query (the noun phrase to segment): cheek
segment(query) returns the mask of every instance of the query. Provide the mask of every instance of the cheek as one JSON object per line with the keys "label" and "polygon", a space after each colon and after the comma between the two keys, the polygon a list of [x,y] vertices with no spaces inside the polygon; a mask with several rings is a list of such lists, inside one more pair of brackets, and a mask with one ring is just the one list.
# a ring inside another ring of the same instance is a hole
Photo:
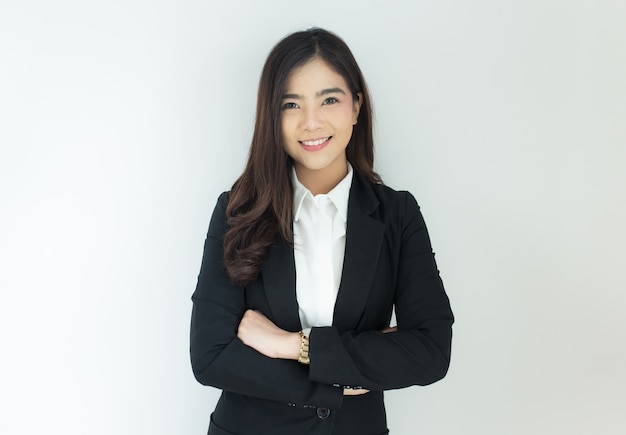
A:
{"label": "cheek", "polygon": [[293,120],[288,117],[282,117],[280,124],[281,133],[282,147],[290,156],[292,152],[290,148],[294,147],[293,146],[294,140],[294,133]]}
{"label": "cheek", "polygon": [[287,141],[288,143],[289,131],[288,124],[284,118],[283,118],[280,123],[280,128],[281,138],[283,143],[283,147],[287,148],[286,147]]}
{"label": "cheek", "polygon": [[281,119],[280,123],[281,127],[281,132],[283,136],[284,137],[288,137],[291,132],[293,132],[294,126],[294,121],[293,117],[287,116],[283,116]]}
{"label": "cheek", "polygon": [[350,103],[345,105],[341,107],[341,111],[337,114],[341,116],[342,123],[348,124],[348,123],[352,124],[355,119],[356,119],[357,113],[355,110],[354,105]]}

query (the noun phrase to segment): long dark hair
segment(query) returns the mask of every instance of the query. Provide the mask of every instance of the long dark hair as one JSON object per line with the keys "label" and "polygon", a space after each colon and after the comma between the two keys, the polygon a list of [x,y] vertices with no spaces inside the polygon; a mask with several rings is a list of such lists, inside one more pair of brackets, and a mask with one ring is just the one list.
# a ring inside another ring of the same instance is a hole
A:
{"label": "long dark hair", "polygon": [[288,35],[273,48],[266,61],[261,76],[258,91],[255,126],[246,166],[242,174],[233,185],[226,213],[229,228],[224,237],[224,264],[232,282],[239,285],[246,285],[257,278],[269,247],[278,239],[287,244],[292,244],[293,235],[291,226],[293,193],[290,178],[292,160],[284,150],[281,129],[281,102],[286,82],[290,72],[315,58],[321,59],[343,77],[355,100],[361,93],[362,103],[356,124],[346,150],[347,158],[356,172],[373,183],[382,183],[379,175],[373,170],[374,150],[372,127],[372,112],[370,98],[361,70],[345,42],[332,33],[317,27]]}

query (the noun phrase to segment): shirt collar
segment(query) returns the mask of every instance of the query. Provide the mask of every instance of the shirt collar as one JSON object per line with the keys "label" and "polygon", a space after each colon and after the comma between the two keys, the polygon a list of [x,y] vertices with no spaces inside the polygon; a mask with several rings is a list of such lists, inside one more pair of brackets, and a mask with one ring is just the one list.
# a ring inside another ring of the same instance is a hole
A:
{"label": "shirt collar", "polygon": [[[347,221],[348,200],[353,177],[353,169],[348,161],[348,173],[327,195],[336,207],[339,215],[345,224]],[[313,195],[298,179],[294,168],[292,168],[291,179],[294,191],[293,198],[293,220],[297,222],[299,217],[303,202],[308,195],[313,200]]]}

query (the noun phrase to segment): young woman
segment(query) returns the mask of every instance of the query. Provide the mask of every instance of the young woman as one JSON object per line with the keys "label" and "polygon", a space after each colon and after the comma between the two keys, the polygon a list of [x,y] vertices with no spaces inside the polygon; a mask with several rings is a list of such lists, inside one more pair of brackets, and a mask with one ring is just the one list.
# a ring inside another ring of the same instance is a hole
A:
{"label": "young woman", "polygon": [[[256,121],[247,166],[230,191],[220,196],[209,226],[198,283],[192,298],[191,361],[198,382],[224,390],[211,418],[209,434],[299,435],[304,434],[375,435],[388,433],[382,391],[436,382],[446,374],[449,364],[453,316],[436,265],[424,221],[413,195],[384,186],[373,168],[372,116],[369,96],[362,74],[348,47],[339,37],[320,28],[291,34],[277,44],[267,58],[260,80]],[[389,327],[394,307],[398,326]]]}

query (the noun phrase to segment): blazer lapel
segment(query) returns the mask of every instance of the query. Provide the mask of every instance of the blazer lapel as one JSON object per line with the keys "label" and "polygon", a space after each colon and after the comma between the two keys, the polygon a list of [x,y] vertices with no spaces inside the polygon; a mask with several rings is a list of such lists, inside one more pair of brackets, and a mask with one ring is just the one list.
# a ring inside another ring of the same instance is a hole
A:
{"label": "blazer lapel", "polygon": [[[371,216],[380,204],[367,183],[355,172],[349,198],[346,234],[346,243],[342,276],[333,315],[333,325],[342,330],[354,329],[358,323],[368,298],[377,265],[386,226]],[[296,297],[296,275],[293,248],[281,242],[277,241],[270,249],[263,263],[262,272],[263,285],[272,314],[274,323],[285,330],[296,331],[301,329],[298,304]]]}
{"label": "blazer lapel", "polygon": [[295,284],[296,280],[293,248],[281,242],[276,242],[271,246],[262,266],[262,275],[263,285],[270,308],[274,317],[273,322],[281,328],[290,331],[296,331],[301,330],[301,326],[299,316],[299,310],[296,298],[296,289]]}
{"label": "blazer lapel", "polygon": [[346,243],[342,276],[333,316],[333,325],[342,330],[354,329],[357,325],[365,306],[376,270],[382,242],[386,226],[371,216],[380,204],[367,182],[363,180],[355,173],[349,199],[346,234]]}

